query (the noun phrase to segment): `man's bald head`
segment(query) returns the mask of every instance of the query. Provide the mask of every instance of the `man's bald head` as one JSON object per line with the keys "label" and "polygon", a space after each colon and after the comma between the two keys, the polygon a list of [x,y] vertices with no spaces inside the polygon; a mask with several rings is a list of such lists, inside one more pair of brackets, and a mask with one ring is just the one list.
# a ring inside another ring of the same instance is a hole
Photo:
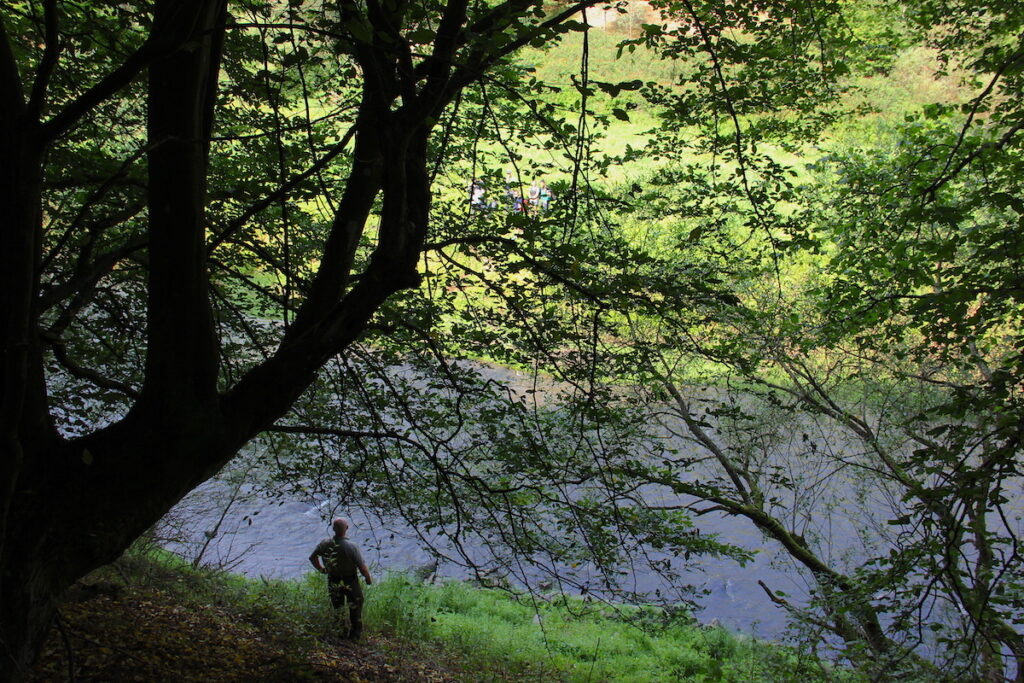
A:
{"label": "man's bald head", "polygon": [[345,518],[339,517],[332,520],[332,527],[336,536],[340,537],[344,537],[350,525],[349,521]]}

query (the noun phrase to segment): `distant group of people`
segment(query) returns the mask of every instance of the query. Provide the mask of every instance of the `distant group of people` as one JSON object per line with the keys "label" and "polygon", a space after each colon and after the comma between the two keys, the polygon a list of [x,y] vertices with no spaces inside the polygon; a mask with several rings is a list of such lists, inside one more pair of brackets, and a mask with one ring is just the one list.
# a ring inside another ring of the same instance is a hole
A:
{"label": "distant group of people", "polygon": [[[504,208],[509,211],[534,216],[547,213],[554,198],[554,194],[543,178],[533,180],[524,194],[512,171],[506,171],[504,185]],[[473,212],[489,211],[498,209],[498,201],[487,198],[487,191],[484,182],[479,179],[474,179],[469,186],[470,207]]]}

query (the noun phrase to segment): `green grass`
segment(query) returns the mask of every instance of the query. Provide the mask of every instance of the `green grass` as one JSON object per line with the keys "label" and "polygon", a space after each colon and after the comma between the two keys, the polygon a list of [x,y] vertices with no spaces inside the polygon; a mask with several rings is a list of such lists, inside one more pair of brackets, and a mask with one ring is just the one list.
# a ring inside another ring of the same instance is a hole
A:
{"label": "green grass", "polygon": [[[630,36],[620,31],[591,29],[588,34],[588,74],[591,81],[617,82],[634,80],[651,81],[666,85],[676,81],[681,73],[692,68],[685,61],[661,59],[647,50],[639,49],[634,52],[625,51],[618,55],[618,44]],[[517,62],[525,66],[533,67],[538,78],[545,83],[574,92],[570,79],[571,74],[580,75],[583,41],[583,33],[572,33],[563,37],[557,46],[547,49],[525,49],[517,54]],[[622,95],[629,99],[629,92]],[[632,37],[637,37],[636,31]]]}
{"label": "green grass", "polygon": [[[730,633],[720,628],[706,628],[695,625],[684,615],[673,617],[659,609],[627,606],[611,607],[565,597],[550,601],[452,582],[426,586],[401,575],[393,575],[369,590],[365,617],[371,628],[384,629],[417,641],[430,640],[456,652],[480,670],[496,669],[533,680],[605,681],[748,681],[827,680],[821,665],[800,657],[790,649]],[[833,679],[843,679],[834,671],[829,672]]]}
{"label": "green grass", "polygon": [[[544,681],[854,681],[853,675],[803,656],[788,647],[694,624],[684,612],[676,615],[657,608],[585,602],[577,598],[541,597],[476,587],[456,580],[435,585],[422,583],[402,574],[391,574],[366,589],[364,620],[368,636],[380,635],[445,653],[457,661],[470,680],[493,680],[497,677]],[[159,575],[161,583],[188,603],[227,605],[247,619],[271,625],[281,638],[300,650],[315,642],[336,641],[334,619],[322,577],[313,573],[295,581],[255,579],[203,569],[195,570],[171,553],[153,548],[128,554],[121,562],[136,577]]]}

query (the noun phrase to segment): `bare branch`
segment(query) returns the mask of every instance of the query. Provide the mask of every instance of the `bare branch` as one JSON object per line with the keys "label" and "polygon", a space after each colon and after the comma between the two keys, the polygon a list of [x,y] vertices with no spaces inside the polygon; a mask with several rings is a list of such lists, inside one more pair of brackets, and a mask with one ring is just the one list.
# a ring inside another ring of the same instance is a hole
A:
{"label": "bare branch", "polygon": [[116,391],[136,400],[139,396],[139,392],[131,386],[122,382],[106,377],[95,370],[80,365],[69,356],[64,341],[58,337],[46,334],[42,337],[52,350],[54,358],[73,376],[87,381],[98,387]]}
{"label": "bare branch", "polygon": [[1,111],[6,110],[0,119],[14,119],[13,114],[21,110],[25,105],[22,83],[16,59],[13,54],[2,15],[0,15],[0,103]]}
{"label": "bare branch", "polygon": [[1010,142],[1014,135],[1024,127],[1024,120],[1006,130],[998,141],[978,146],[962,159],[954,166],[953,161],[957,153],[963,145],[967,134],[983,103],[987,100],[1006,71],[1024,57],[1024,51],[1018,51],[1009,57],[996,71],[983,91],[973,100],[970,112],[962,127],[956,143],[950,151],[943,169],[933,183],[923,190],[922,195],[933,200],[936,191],[953,179],[965,168],[983,153],[990,150],[997,151]]}
{"label": "bare branch", "polygon": [[37,301],[41,311],[47,311],[61,301],[92,288],[119,263],[133,254],[147,247],[148,243],[146,239],[140,236],[113,250],[103,253],[86,266],[76,269],[74,276],[62,283],[54,286],[42,293]]}
{"label": "bare branch", "polygon": [[58,28],[57,5],[56,0],[44,0],[45,32],[44,38],[45,42],[44,52],[36,73],[28,106],[29,116],[33,119],[38,118],[44,106],[49,81],[57,64],[62,47],[59,37]]}

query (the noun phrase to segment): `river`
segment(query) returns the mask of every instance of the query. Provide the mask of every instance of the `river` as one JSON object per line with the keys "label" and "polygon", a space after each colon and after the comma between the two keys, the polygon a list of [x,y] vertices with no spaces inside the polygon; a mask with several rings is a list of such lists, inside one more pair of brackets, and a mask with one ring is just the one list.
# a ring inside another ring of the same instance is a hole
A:
{"label": "river", "polygon": [[[328,522],[336,513],[348,515],[354,525],[348,536],[358,544],[373,572],[418,569],[432,564],[435,560],[408,526],[396,520],[381,520],[355,508],[338,509],[329,502],[269,497],[254,488],[244,487],[221,521],[223,507],[230,499],[234,486],[214,478],[193,492],[170,514],[176,531],[163,530],[168,539],[167,547],[190,557],[221,522],[203,555],[203,562],[253,577],[298,578],[312,570],[307,558],[316,544],[328,535]],[[807,587],[797,572],[786,569],[752,526],[742,521],[712,513],[700,519],[701,533],[718,533],[727,541],[758,553],[744,568],[729,560],[694,558],[684,574],[697,587],[706,592],[698,618],[706,622],[716,619],[727,628],[764,637],[779,638],[785,628],[783,611],[771,603],[757,582],[762,580],[774,590],[784,591],[792,601],[803,602]],[[663,587],[657,575],[637,569],[629,582],[638,592]],[[465,578],[465,569],[441,564],[440,575]],[[686,567],[681,558],[677,567]]]}
{"label": "river", "polygon": [[[349,535],[363,550],[364,556],[375,573],[420,569],[435,562],[416,532],[399,519],[382,519],[354,507],[341,508],[336,501],[324,497],[272,495],[238,475],[236,467],[235,475],[215,478],[195,490],[168,515],[161,533],[166,546],[190,558],[202,551],[202,561],[253,577],[298,578],[312,570],[307,559],[314,546],[328,535],[328,520],[341,513],[354,523]],[[754,559],[743,567],[731,560],[704,557],[668,558],[673,568],[701,593],[697,618],[704,622],[716,622],[732,630],[764,638],[781,639],[786,628],[786,612],[771,601],[758,582],[762,582],[794,605],[805,604],[809,593],[806,579],[779,550],[746,520],[711,511],[696,520],[702,534],[719,534],[722,540],[754,552]],[[864,537],[863,523],[858,519],[864,501],[846,509],[843,504],[856,485],[835,475],[827,508],[811,530],[828,543],[835,555],[859,556]],[[627,587],[637,592],[673,592],[659,575],[638,562],[627,579]],[[534,386],[531,378],[500,368],[482,368],[492,379],[520,386]],[[437,568],[438,575],[465,579],[466,570],[456,564],[443,562]],[[812,463],[801,476],[815,476]],[[797,446],[786,446],[782,452],[789,453]],[[797,433],[789,436],[799,442]],[[797,488],[791,495],[802,495]]]}

